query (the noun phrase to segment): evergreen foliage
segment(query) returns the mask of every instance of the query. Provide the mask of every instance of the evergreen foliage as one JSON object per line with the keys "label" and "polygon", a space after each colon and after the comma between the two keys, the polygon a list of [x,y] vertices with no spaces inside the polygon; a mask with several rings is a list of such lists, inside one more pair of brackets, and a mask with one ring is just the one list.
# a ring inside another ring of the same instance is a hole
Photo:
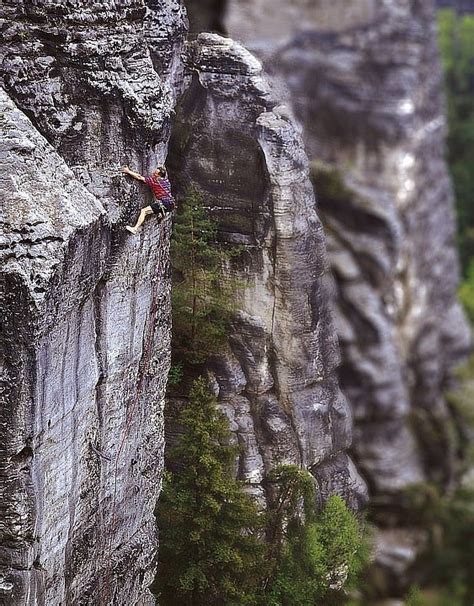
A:
{"label": "evergreen foliage", "polygon": [[157,582],[160,606],[200,606],[205,604],[223,606],[324,606],[344,604],[344,589],[352,582],[362,566],[362,539],[359,524],[340,497],[332,496],[320,515],[316,514],[314,480],[311,475],[295,466],[281,466],[269,475],[269,483],[273,486],[274,497],[266,514],[259,513],[253,500],[243,492],[241,483],[233,479],[233,468],[237,449],[229,444],[229,432],[227,420],[217,409],[215,399],[209,392],[203,378],[193,384],[188,405],[182,410],[179,420],[184,432],[179,443],[170,454],[179,466],[179,473],[167,473],[157,513],[160,535],[160,554]]}
{"label": "evergreen foliage", "polygon": [[[242,485],[233,478],[238,448],[229,445],[230,435],[227,420],[217,409],[216,402],[202,378],[193,383],[187,405],[181,410],[177,423],[183,432],[175,447],[168,452],[169,467],[176,471],[167,472],[157,512],[160,535],[160,557],[156,584],[160,606],[200,606],[204,604],[212,606],[318,606],[335,603],[354,568],[361,539],[357,521],[339,497],[331,497],[319,518],[317,514],[313,476],[295,466],[281,466],[268,475],[268,483],[272,497],[268,513],[259,513],[253,500],[244,493]],[[223,345],[231,311],[230,294],[236,287],[236,281],[222,279],[222,268],[230,257],[240,253],[240,248],[224,252],[216,244],[216,225],[207,217],[202,194],[192,186],[181,203],[172,241],[173,295],[173,363],[169,375],[169,385],[180,384],[184,375],[188,375],[189,366],[202,364]]]}
{"label": "evergreen foliage", "polygon": [[168,386],[172,387],[180,384],[183,378],[183,362],[178,362],[171,365],[168,375]]}
{"label": "evergreen foliage", "polygon": [[434,576],[440,585],[444,589],[445,599],[452,598],[451,604],[454,604],[454,597],[459,605],[466,606],[472,606],[474,599],[474,577],[473,573],[474,551],[474,487],[460,487],[451,498],[443,500],[441,510],[440,523],[443,530],[443,543],[436,552]]}
{"label": "evergreen foliage", "polygon": [[314,479],[308,472],[295,465],[281,465],[268,474],[267,485],[272,488],[273,497],[270,503],[267,524],[267,539],[271,549],[276,553],[280,552],[287,536],[287,525],[293,521],[300,521],[304,518],[308,523],[313,521],[315,516],[315,498]]}
{"label": "evergreen foliage", "polygon": [[424,526],[431,536],[430,548],[426,555],[425,565],[427,578],[432,579],[432,588],[436,590],[436,599],[431,599],[428,603],[434,606],[471,606],[474,595],[474,578],[472,574],[472,563],[474,559],[474,486],[461,486],[451,495],[443,495],[435,484],[419,484],[407,493],[414,513],[413,519],[419,526]]}
{"label": "evergreen foliage", "polygon": [[236,448],[229,445],[230,434],[226,418],[217,410],[215,398],[210,393],[204,379],[200,378],[193,383],[187,407],[183,408],[178,420],[184,432],[178,444],[168,454],[179,466],[179,472],[167,474],[157,512],[158,523],[160,530],[160,556],[157,581],[160,606],[178,605],[183,606],[237,606],[254,605],[263,562],[263,545],[258,537],[260,520],[256,505],[243,491],[240,483],[234,479],[233,469],[237,452]]}
{"label": "evergreen foliage", "polygon": [[473,573],[474,551],[474,483],[471,476],[474,460],[474,355],[467,364],[458,370],[458,388],[448,394],[448,400],[457,420],[461,437],[460,447],[465,454],[464,470],[468,475],[453,494],[443,495],[436,485],[418,492],[425,496],[419,502],[419,510],[425,523],[435,538],[432,542],[432,577],[436,580],[441,592],[439,606],[472,606],[474,599],[474,577]]}
{"label": "evergreen foliage", "polygon": [[413,585],[409,590],[405,602],[405,606],[425,606],[425,600],[424,600],[419,587],[417,585]]}
{"label": "evergreen foliage", "polygon": [[317,515],[315,505],[314,479],[309,473],[291,465],[278,467],[270,476],[269,481],[276,485],[275,497],[269,507],[267,528],[268,532],[270,575],[266,583],[266,599],[264,603],[270,606],[327,606],[331,604],[342,604],[345,598],[342,590],[355,581],[365,562],[366,554],[362,547],[363,543],[361,531],[358,521],[338,495],[330,497],[321,513]]}
{"label": "evergreen foliage", "polygon": [[173,274],[172,306],[173,312],[173,337],[172,348],[174,358],[193,364],[202,363],[224,343],[226,327],[230,317],[231,307],[230,289],[232,285],[230,280],[223,280],[222,267],[232,254],[219,248],[216,242],[216,223],[207,217],[202,193],[195,187],[191,185],[182,201],[175,222],[171,244],[171,258]]}
{"label": "evergreen foliage", "polygon": [[448,159],[453,179],[457,205],[460,254],[464,274],[466,276],[470,262],[474,257],[474,205],[472,201],[474,186],[474,118],[474,15],[457,15],[452,9],[445,9],[438,12],[439,43],[445,75],[449,130],[448,141]]}
{"label": "evergreen foliage", "polygon": [[[469,318],[472,324],[474,325],[474,256],[469,262],[465,279],[461,284],[459,291],[459,296]],[[473,197],[474,195],[474,189],[473,191]]]}
{"label": "evergreen foliage", "polygon": [[[474,577],[473,573],[474,551],[474,482],[471,475],[453,494],[441,500],[439,522],[443,530],[443,543],[436,553],[435,575],[447,589],[445,601],[441,605],[446,606],[451,598],[451,606],[471,606],[474,602]],[[457,371],[458,388],[448,395],[448,401],[454,412],[457,419],[461,436],[461,447],[465,455],[465,470],[469,476],[472,472],[474,461],[474,355],[471,356],[466,365]]]}
{"label": "evergreen foliage", "polygon": [[361,528],[357,519],[347,506],[343,499],[338,494],[330,497],[317,522],[317,529],[320,542],[323,548],[324,558],[328,570],[326,576],[330,589],[340,589],[345,586],[351,586],[355,583],[360,572],[365,564],[368,557],[368,546],[364,544]]}
{"label": "evergreen foliage", "polygon": [[466,364],[457,369],[456,375],[457,381],[457,388],[447,394],[447,400],[454,414],[457,426],[459,439],[459,446],[461,451],[464,455],[466,472],[474,465],[474,355],[472,354]]}
{"label": "evergreen foliage", "polygon": [[319,599],[325,592],[326,583],[324,577],[326,570],[323,551],[317,535],[317,528],[315,523],[298,524],[294,520],[289,524],[287,541],[282,545],[281,560],[277,572],[270,589],[268,602],[269,606],[303,606],[320,604]]}

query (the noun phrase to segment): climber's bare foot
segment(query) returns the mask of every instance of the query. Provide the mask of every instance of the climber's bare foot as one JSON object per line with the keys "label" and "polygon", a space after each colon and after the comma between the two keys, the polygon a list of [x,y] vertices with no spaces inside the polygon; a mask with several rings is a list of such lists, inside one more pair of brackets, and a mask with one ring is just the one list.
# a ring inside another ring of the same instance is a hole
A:
{"label": "climber's bare foot", "polygon": [[126,228],[129,232],[135,235],[136,235],[138,230],[136,230],[138,229],[127,225]]}

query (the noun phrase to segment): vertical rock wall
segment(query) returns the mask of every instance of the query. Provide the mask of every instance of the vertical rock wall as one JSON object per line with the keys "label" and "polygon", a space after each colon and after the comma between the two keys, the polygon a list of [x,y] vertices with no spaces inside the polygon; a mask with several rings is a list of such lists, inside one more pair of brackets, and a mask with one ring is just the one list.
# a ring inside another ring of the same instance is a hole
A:
{"label": "vertical rock wall", "polygon": [[33,4],[9,1],[4,4],[5,29],[1,55],[6,141],[1,155],[7,199],[4,229],[2,283],[7,312],[2,340],[5,348],[2,473],[4,523],[0,530],[0,596],[8,604],[149,604],[156,541],[153,512],[159,489],[163,452],[162,413],[170,343],[168,261],[169,219],[159,227],[151,219],[136,239],[122,229],[147,194],[120,176],[119,165],[127,163],[144,173],[165,159],[176,100],[184,93],[176,112],[172,154],[177,190],[192,178],[207,192],[223,241],[244,246],[245,252],[227,269],[246,285],[238,294],[239,308],[226,349],[208,368],[237,438],[244,446],[238,473],[264,498],[262,481],[267,470],[279,463],[300,463],[313,471],[323,497],[339,491],[357,508],[365,498],[365,488],[346,453],[351,437],[351,418],[337,382],[338,349],[328,304],[330,284],[321,224],[316,216],[307,160],[298,129],[264,77],[260,63],[240,46],[217,36],[202,37],[187,47],[185,67],[181,58],[186,24],[179,2],[127,0],[123,3],[42,1]]}
{"label": "vertical rock wall", "polygon": [[318,482],[322,498],[335,491],[340,492],[356,507],[365,499],[365,489],[346,454],[351,438],[351,420],[347,406],[338,386],[336,374],[339,355],[328,304],[330,283],[322,228],[316,213],[307,160],[299,132],[286,106],[280,106],[259,62],[242,47],[231,40],[212,34],[202,34],[187,49],[188,78],[192,80],[178,107],[170,154],[171,166],[177,187],[183,191],[191,180],[203,190],[210,214],[218,222],[219,236],[225,244],[242,246],[244,251],[226,270],[241,284],[236,293],[238,314],[230,330],[227,350],[210,362],[208,369],[214,379],[220,403],[228,415],[237,438],[244,447],[239,466],[240,476],[262,495],[262,482],[268,470],[281,463],[301,464],[310,469]]}
{"label": "vertical rock wall", "polygon": [[456,445],[454,422],[444,398],[453,366],[462,359],[469,345],[469,331],[456,297],[458,279],[452,194],[444,157],[445,122],[441,94],[441,73],[437,53],[433,2],[375,2],[371,0],[295,2],[228,0],[218,16],[228,33],[256,52],[287,97],[303,127],[303,135],[319,202],[319,212],[326,228],[330,262],[337,285],[335,304],[336,320],[342,352],[341,385],[354,410],[355,424],[353,451],[358,467],[368,484],[376,517],[381,527],[378,560],[396,586],[415,558],[422,541],[416,528],[408,528],[409,511],[404,508],[404,490],[412,484],[433,479],[449,487],[456,478]]}
{"label": "vertical rock wall", "polygon": [[[179,0],[126,0],[122,2],[4,1],[4,28],[0,56],[4,90],[2,94],[2,188],[6,193],[1,278],[4,304],[1,434],[0,601],[9,604],[152,604],[149,591],[156,545],[153,510],[159,490],[163,449],[162,412],[169,353],[169,283],[167,270],[170,223],[148,222],[137,239],[122,230],[147,194],[120,176],[119,165],[127,163],[144,173],[165,160],[172,121],[174,125],[171,159],[178,192],[192,179],[204,190],[223,242],[242,245],[244,252],[227,267],[244,285],[236,295],[239,309],[225,350],[207,366],[243,451],[238,472],[264,498],[263,476],[275,463],[300,463],[313,471],[321,498],[338,491],[356,508],[365,500],[365,487],[346,452],[351,440],[351,416],[338,382],[339,355],[329,304],[333,280],[328,276],[325,239],[315,208],[303,138],[312,163],[337,291],[335,311],[343,357],[340,380],[356,412],[354,456],[370,487],[381,527],[378,562],[391,573],[395,585],[415,557],[415,528],[403,528],[403,490],[414,482],[434,477],[449,485],[454,477],[455,450],[450,413],[442,397],[453,364],[467,348],[467,330],[454,294],[457,280],[451,193],[442,154],[443,120],[431,4],[364,0],[303,3],[229,0],[226,18],[219,3],[212,19],[252,45],[274,74],[271,87],[258,60],[234,41],[206,34],[189,44],[181,60],[186,24]],[[304,131],[300,133],[282,95],[286,87]]]}
{"label": "vertical rock wall", "polygon": [[2,127],[6,136],[1,152],[3,190],[6,194],[2,248],[2,293],[6,311],[2,336],[4,352],[1,439],[2,524],[0,528],[0,603],[5,604],[121,604],[154,603],[148,587],[153,578],[157,540],[153,513],[159,490],[163,447],[162,413],[169,358],[170,319],[168,266],[169,218],[159,227],[150,219],[139,237],[128,236],[123,224],[134,218],[146,192],[119,175],[121,163],[146,172],[165,159],[172,110],[180,78],[180,53],[185,25],[180,2],[155,3],[152,11],[142,2],[5,2],[2,8],[4,23],[1,61],[4,86]]}

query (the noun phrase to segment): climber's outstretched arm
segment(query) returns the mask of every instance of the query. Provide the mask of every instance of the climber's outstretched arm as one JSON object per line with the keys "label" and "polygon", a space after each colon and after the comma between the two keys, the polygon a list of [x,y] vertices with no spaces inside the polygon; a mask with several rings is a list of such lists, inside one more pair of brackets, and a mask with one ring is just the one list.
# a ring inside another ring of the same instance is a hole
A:
{"label": "climber's outstretched arm", "polygon": [[124,166],[126,167],[122,167],[122,172],[140,181],[145,182],[145,178],[141,175],[131,170],[130,170],[128,166]]}

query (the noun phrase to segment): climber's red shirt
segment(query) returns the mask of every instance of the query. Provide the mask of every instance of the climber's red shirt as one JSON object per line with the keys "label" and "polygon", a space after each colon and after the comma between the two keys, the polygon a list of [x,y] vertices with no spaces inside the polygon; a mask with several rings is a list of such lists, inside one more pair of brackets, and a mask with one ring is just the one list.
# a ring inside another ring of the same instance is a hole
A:
{"label": "climber's red shirt", "polygon": [[151,188],[156,199],[160,200],[170,198],[172,199],[171,188],[171,184],[167,178],[160,178],[156,179],[152,176],[146,176],[145,179],[145,183]]}

